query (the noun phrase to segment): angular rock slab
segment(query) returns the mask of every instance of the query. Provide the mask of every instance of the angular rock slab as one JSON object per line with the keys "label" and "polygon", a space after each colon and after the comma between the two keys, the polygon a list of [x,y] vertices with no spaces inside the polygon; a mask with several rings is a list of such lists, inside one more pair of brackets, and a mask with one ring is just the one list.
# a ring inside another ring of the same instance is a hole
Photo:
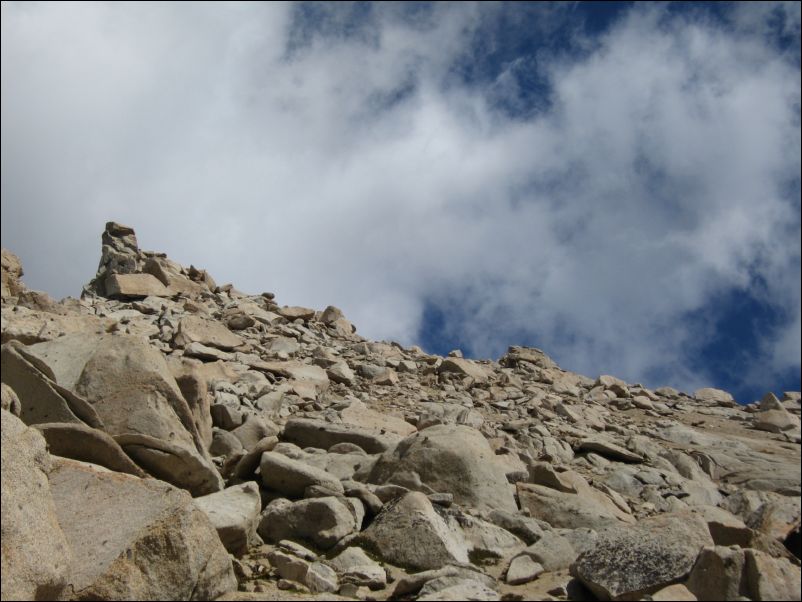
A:
{"label": "angular rock slab", "polygon": [[417,570],[435,569],[450,563],[469,563],[466,543],[459,532],[454,531],[438,513],[424,494],[417,492],[411,492],[387,504],[371,525],[358,536],[356,543],[373,552],[387,562],[402,567]]}
{"label": "angular rock slab", "polygon": [[128,457],[120,446],[112,437],[100,430],[76,423],[43,423],[34,425],[46,439],[50,453],[54,455],[100,465],[114,471],[126,473],[140,477],[144,477],[148,475]]}
{"label": "angular rock slab", "polygon": [[243,339],[218,322],[195,316],[188,316],[181,319],[176,337],[176,342],[185,346],[195,342],[208,346],[218,348],[225,351],[229,351],[243,344]]}
{"label": "angular rock slab", "polygon": [[201,496],[221,491],[224,486],[223,480],[216,468],[209,460],[192,451],[164,440],[158,439],[144,435],[127,434],[116,436],[115,440],[131,458],[152,475],[188,491],[194,496]]}
{"label": "angular rock slab", "polygon": [[228,551],[236,556],[240,556],[245,553],[256,532],[257,521],[261,510],[261,501],[258,485],[254,482],[250,481],[239,485],[233,486],[219,492],[193,499],[196,506],[204,512],[216,529],[221,541]]}
{"label": "angular rock slab", "polygon": [[2,364],[2,381],[17,394],[20,407],[19,417],[28,425],[51,422],[73,423],[101,427],[102,423],[95,410],[83,399],[55,383],[53,372],[31,355],[28,348],[16,342],[4,344],[0,353]]}
{"label": "angular rock slab", "polygon": [[261,457],[260,470],[263,484],[270,489],[291,497],[302,497],[307,487],[315,485],[320,485],[336,493],[343,493],[343,486],[337,478],[321,469],[309,465],[298,460],[294,460],[276,452],[263,452]]}
{"label": "angular rock slab", "polygon": [[66,583],[69,565],[72,560],[72,552],[60,525],[51,493],[48,478],[51,468],[51,460],[43,437],[36,429],[28,427],[17,417],[2,410],[2,440],[0,445],[2,490],[1,518],[2,528],[2,562],[0,598],[4,600],[45,600],[56,599]]}
{"label": "angular rock slab", "polygon": [[232,563],[215,530],[204,513],[196,507],[187,493],[154,479],[141,479],[72,460],[58,460],[50,478],[51,489],[60,523],[73,550],[80,550],[71,566],[69,582],[74,598],[116,600],[210,600],[237,587]]}
{"label": "angular rock slab", "polygon": [[377,484],[391,483],[399,473],[416,473],[422,483],[439,493],[453,493],[455,503],[480,509],[516,512],[517,506],[503,471],[496,460],[495,455],[487,441],[479,431],[463,425],[434,425],[406,438],[393,450],[384,453],[369,474],[369,482]]}
{"label": "angular rock slab", "polygon": [[167,297],[171,294],[165,286],[154,276],[150,274],[140,273],[134,274],[110,274],[105,280],[105,286],[106,296],[110,297],[127,299],[132,298],[143,298],[148,296],[163,297]]}
{"label": "angular rock slab", "polygon": [[690,572],[702,548],[714,544],[701,517],[689,514],[668,514],[645,519],[633,526],[612,528],[602,531],[593,546],[581,554],[571,568],[571,574],[578,579],[599,598],[603,600],[640,599],[643,595],[660,590],[666,586],[684,579]]}
{"label": "angular rock slab", "polygon": [[551,488],[532,484],[518,483],[517,488],[521,507],[529,510],[531,516],[548,523],[553,527],[574,529],[584,527],[595,529],[635,522],[634,517],[622,511],[611,499],[601,492],[589,487],[576,494],[561,492]]}
{"label": "angular rock slab", "polygon": [[388,433],[382,434],[379,429],[373,430],[350,424],[338,424],[312,419],[289,419],[286,424],[282,434],[282,440],[291,442],[301,447],[312,447],[327,449],[336,444],[345,442],[356,444],[366,452],[370,454],[381,453],[395,446],[402,439],[397,435]]}
{"label": "angular rock slab", "polygon": [[283,499],[276,500],[267,506],[262,514],[258,528],[259,535],[267,541],[276,542],[286,539],[307,541],[322,549],[330,549],[345,536],[353,532],[357,527],[356,519],[350,507],[338,497],[320,497],[293,502]]}

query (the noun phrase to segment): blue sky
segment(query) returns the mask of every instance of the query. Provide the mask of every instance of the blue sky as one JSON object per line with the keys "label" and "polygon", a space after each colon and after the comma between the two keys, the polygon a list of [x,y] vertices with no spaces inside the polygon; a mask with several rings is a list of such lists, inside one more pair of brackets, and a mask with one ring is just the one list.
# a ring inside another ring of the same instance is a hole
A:
{"label": "blue sky", "polygon": [[209,3],[87,4],[5,2],[2,6],[2,243],[22,257],[28,284],[58,296],[75,295],[95,271],[103,223],[111,218],[135,226],[141,246],[202,267],[248,292],[274,291],[281,303],[341,307],[365,336],[416,344],[440,354],[458,346],[471,357],[499,357],[511,343],[541,347],[566,368],[593,376],[605,372],[654,387],[721,387],[747,403],[767,392],[800,389],[800,3]]}

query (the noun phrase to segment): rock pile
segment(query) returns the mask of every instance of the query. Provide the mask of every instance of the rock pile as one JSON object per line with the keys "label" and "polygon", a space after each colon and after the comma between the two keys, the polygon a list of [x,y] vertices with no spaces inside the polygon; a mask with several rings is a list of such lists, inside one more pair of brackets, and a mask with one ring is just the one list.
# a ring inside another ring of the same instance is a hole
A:
{"label": "rock pile", "polygon": [[140,251],[132,228],[111,222],[105,227],[100,268],[79,299],[56,300],[24,286],[19,258],[2,250],[2,599],[227,600],[314,599],[520,600],[525,599],[800,600],[800,392],[769,393],[757,403],[739,407],[727,392],[706,388],[689,395],[667,387],[653,390],[606,375],[593,379],[562,369],[538,348],[512,347],[499,361],[473,361],[455,352],[444,358],[393,343],[365,341],[338,308],[280,307],[271,292],[252,296],[218,284],[203,270],[180,266],[161,254]]}

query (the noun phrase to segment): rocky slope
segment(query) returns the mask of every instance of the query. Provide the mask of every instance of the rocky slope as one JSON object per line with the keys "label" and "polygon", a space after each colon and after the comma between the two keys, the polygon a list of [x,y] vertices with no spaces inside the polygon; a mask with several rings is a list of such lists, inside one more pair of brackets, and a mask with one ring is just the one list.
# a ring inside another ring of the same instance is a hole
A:
{"label": "rocky slope", "polygon": [[497,361],[471,361],[456,351],[444,358],[393,343],[365,341],[338,308],[281,307],[270,293],[248,295],[217,283],[203,270],[182,267],[161,254],[140,251],[132,228],[109,222],[103,235],[100,268],[80,299],[55,300],[25,287],[18,258],[2,250],[2,599],[221,599],[225,600],[342,599],[800,600],[800,393],[788,392],[739,407],[726,392],[705,388],[690,395],[668,388],[652,390],[605,375],[591,378],[563,370],[539,349],[513,347]]}

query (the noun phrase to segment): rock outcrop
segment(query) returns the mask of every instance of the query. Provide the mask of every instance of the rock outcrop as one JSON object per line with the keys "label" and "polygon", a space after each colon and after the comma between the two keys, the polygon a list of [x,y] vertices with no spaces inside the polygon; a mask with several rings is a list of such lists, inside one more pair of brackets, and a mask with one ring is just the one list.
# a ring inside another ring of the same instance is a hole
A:
{"label": "rock outcrop", "polygon": [[444,358],[395,343],[366,341],[338,307],[279,306],[271,292],[250,295],[217,283],[203,270],[179,265],[162,254],[140,250],[133,228],[109,221],[103,233],[99,270],[79,299],[54,300],[25,286],[20,258],[2,250],[2,599],[588,599],[800,599],[800,393],[784,392],[741,407],[728,392],[706,387],[689,395],[666,386],[655,390],[608,375],[583,376],[561,368],[540,349],[515,346],[497,361],[466,359],[457,349]]}

